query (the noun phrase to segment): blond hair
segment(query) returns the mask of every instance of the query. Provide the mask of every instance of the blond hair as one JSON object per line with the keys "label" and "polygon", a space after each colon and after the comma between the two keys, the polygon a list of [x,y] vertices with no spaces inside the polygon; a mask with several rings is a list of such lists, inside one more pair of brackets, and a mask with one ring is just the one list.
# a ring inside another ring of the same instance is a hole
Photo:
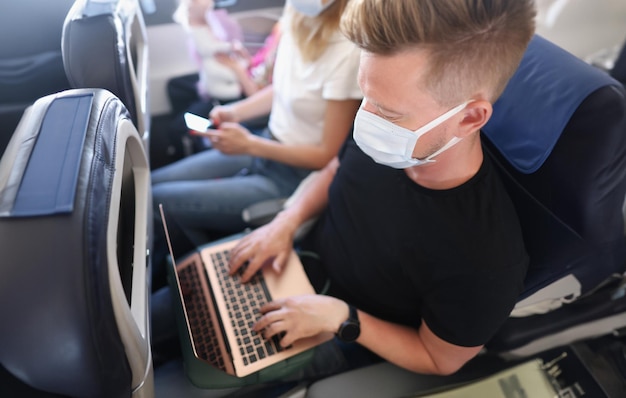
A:
{"label": "blond hair", "polygon": [[448,106],[468,99],[480,91],[487,91],[488,100],[495,101],[501,94],[510,78],[517,68],[535,29],[535,6],[533,0],[352,0],[345,13],[341,28],[348,38],[367,52],[382,55],[391,55],[417,48],[424,49],[428,55],[428,66],[423,75],[422,84],[437,101]]}
{"label": "blond hair", "polygon": [[317,17],[309,17],[296,11],[290,6],[287,7],[286,12],[290,13],[292,23],[290,28],[296,44],[304,60],[310,62],[317,60],[325,51],[333,35],[339,30],[340,22],[343,13],[349,0],[335,0],[332,4]]}

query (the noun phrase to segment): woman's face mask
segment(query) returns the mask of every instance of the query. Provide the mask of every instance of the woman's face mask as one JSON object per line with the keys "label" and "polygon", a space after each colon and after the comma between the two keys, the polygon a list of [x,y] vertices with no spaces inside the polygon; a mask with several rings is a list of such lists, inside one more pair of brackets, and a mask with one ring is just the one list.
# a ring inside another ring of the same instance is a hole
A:
{"label": "woman's face mask", "polygon": [[365,110],[361,107],[356,115],[353,136],[358,146],[377,163],[398,169],[434,162],[433,158],[459,142],[462,138],[454,137],[439,150],[423,159],[418,159],[411,157],[418,139],[423,135],[458,113],[463,110],[470,101],[466,102],[448,111],[415,131],[404,128],[394,124],[383,118]]}
{"label": "woman's face mask", "polygon": [[334,0],[328,0],[324,5],[322,0],[288,0],[291,5],[299,12],[310,17],[316,17],[332,4]]}

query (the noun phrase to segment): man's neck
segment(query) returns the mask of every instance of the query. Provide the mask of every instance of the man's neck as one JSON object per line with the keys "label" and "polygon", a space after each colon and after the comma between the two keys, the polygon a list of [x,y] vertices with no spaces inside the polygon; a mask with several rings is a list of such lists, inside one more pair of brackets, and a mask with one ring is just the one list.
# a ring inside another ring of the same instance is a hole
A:
{"label": "man's neck", "polygon": [[435,158],[436,162],[419,166],[415,166],[405,169],[405,172],[409,178],[417,184],[428,189],[439,190],[451,189],[459,186],[471,179],[479,170],[483,161],[483,153],[479,136],[474,139],[468,139],[464,140]]}

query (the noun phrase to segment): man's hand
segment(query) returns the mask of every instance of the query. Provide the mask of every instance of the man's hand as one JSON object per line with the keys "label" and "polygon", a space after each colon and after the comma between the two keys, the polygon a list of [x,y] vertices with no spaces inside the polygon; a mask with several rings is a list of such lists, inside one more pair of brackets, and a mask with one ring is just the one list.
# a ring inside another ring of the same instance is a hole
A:
{"label": "man's hand", "polygon": [[235,248],[230,251],[230,270],[231,274],[236,273],[243,264],[249,262],[248,266],[241,277],[242,281],[247,282],[265,263],[270,264],[276,272],[281,272],[287,261],[293,249],[293,238],[298,225],[280,213],[279,213],[273,221],[257,229],[248,235],[242,238]]}
{"label": "man's hand", "polygon": [[278,334],[285,333],[280,341],[281,347],[287,347],[297,340],[318,335],[322,333],[336,333],[340,325],[349,317],[349,308],[346,303],[334,297],[321,295],[302,295],[272,301],[260,308],[263,315],[254,326],[255,331],[262,334],[266,339]]}

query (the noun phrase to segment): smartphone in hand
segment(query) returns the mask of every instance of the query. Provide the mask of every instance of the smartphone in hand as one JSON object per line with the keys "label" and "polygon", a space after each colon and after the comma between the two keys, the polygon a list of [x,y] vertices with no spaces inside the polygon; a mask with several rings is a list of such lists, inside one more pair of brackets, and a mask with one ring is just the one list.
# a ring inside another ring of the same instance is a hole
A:
{"label": "smartphone in hand", "polygon": [[209,128],[213,128],[213,122],[206,118],[196,115],[192,113],[186,112],[184,115],[184,119],[187,127],[189,130],[202,133],[206,132]]}
{"label": "smartphone in hand", "polygon": [[[185,123],[191,134],[198,135],[205,135],[201,133],[206,133],[208,129],[216,127],[211,120],[194,114],[193,113],[185,112],[184,117]],[[203,136],[202,141],[206,148],[212,147],[212,144],[210,140],[207,136]]]}

